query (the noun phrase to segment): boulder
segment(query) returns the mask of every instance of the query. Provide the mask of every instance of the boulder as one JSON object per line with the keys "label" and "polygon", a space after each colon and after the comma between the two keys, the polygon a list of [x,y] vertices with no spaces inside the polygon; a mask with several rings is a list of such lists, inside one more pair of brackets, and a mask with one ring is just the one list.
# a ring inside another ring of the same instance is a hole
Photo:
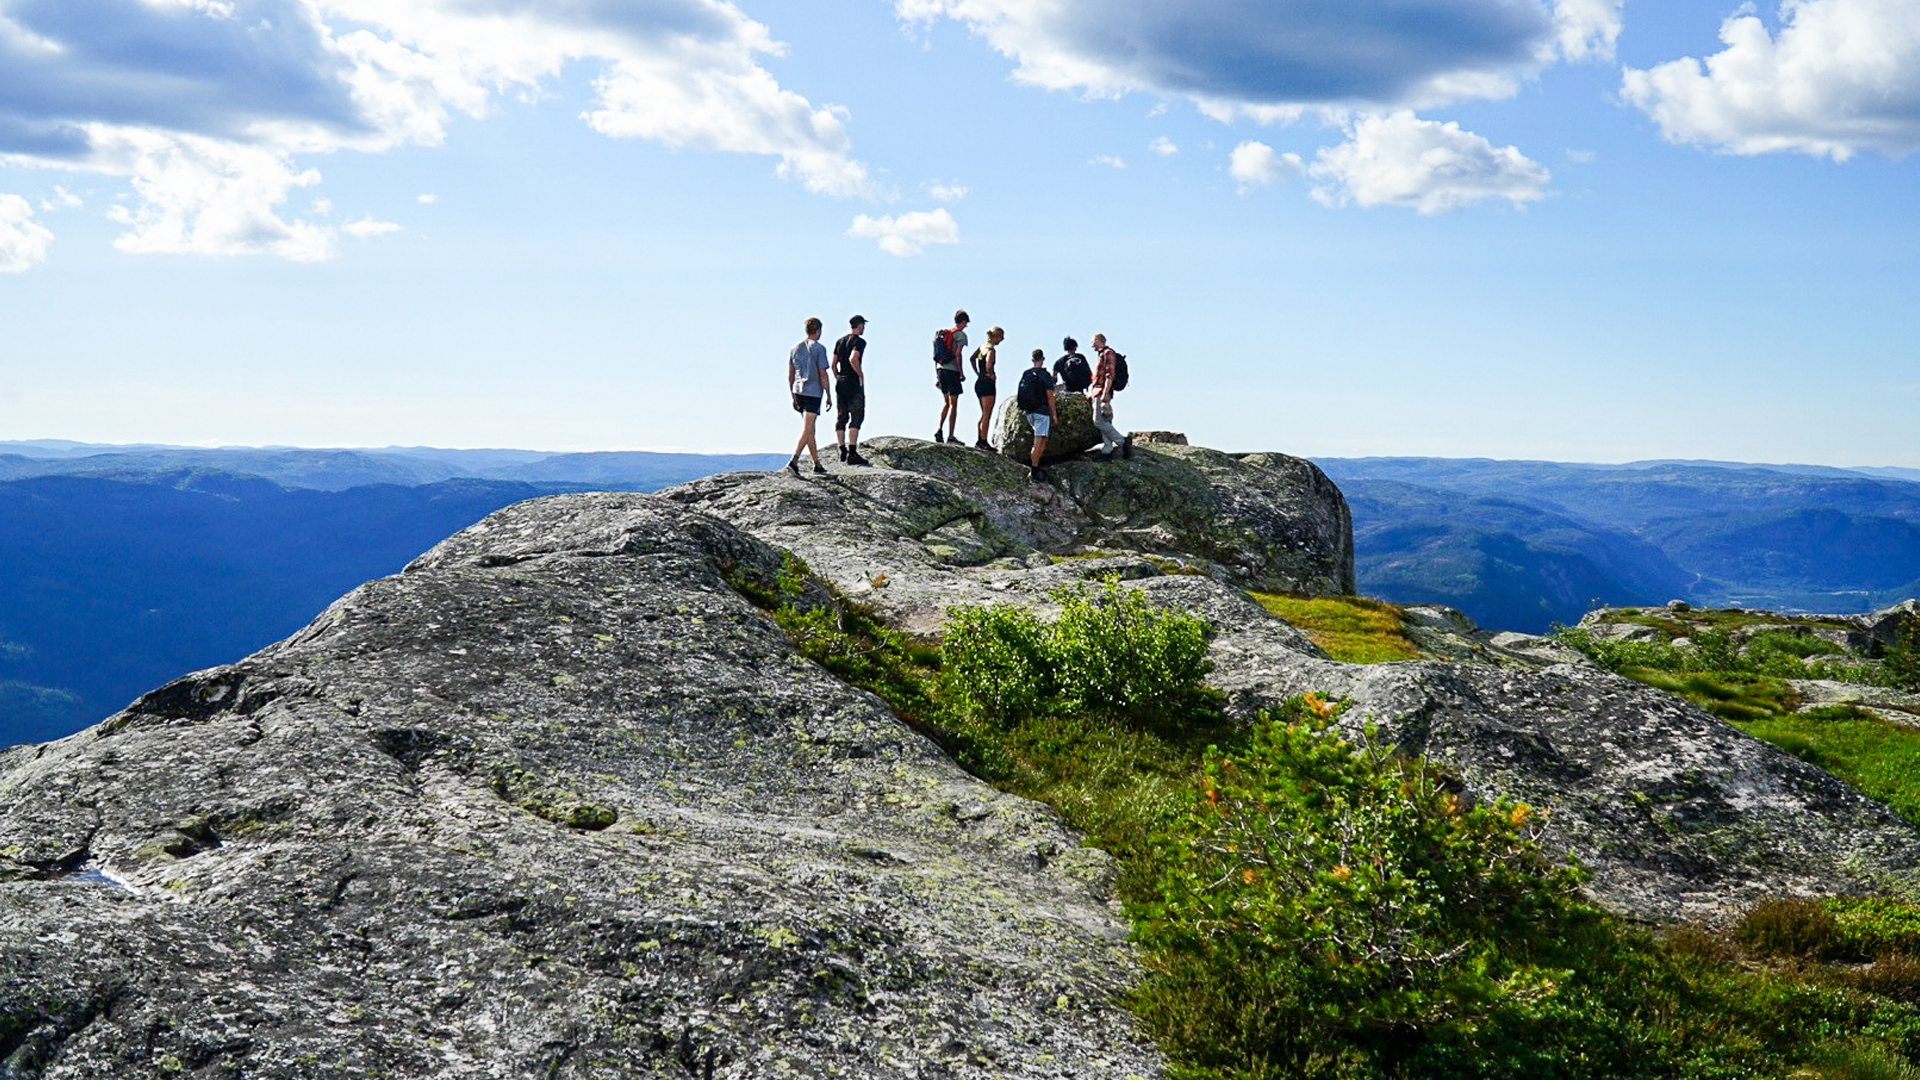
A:
{"label": "boulder", "polygon": [[[1100,444],[1100,434],[1094,426],[1091,400],[1084,395],[1060,391],[1055,394],[1056,421],[1052,426],[1042,461],[1043,466],[1077,457]],[[991,441],[1007,459],[1025,465],[1030,464],[1033,441],[1032,427],[1013,395],[1002,398]]]}
{"label": "boulder", "polygon": [[59,742],[0,752],[0,1074],[64,1079],[176,1075],[262,1077],[1024,1077],[1161,1075],[1159,1056],[1118,1000],[1134,974],[1125,926],[1110,903],[1110,860],[1064,828],[1050,810],[980,784],[876,700],[805,660],[750,597],[772,591],[801,606],[825,603],[822,587],[787,574],[786,554],[708,515],[648,496],[592,494],[523,502],[444,542],[398,575],[360,587],[287,642],[155,690],[103,724]]}

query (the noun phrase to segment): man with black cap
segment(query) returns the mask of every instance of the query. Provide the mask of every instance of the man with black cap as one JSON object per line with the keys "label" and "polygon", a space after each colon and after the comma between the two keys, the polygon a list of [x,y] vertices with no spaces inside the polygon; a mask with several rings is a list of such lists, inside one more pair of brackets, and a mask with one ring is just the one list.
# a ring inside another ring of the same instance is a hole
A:
{"label": "man with black cap", "polygon": [[833,352],[833,369],[835,377],[835,389],[839,399],[835,427],[840,459],[843,463],[865,467],[871,463],[858,452],[859,432],[864,420],[865,405],[863,360],[866,343],[863,334],[866,321],[863,316],[855,315],[849,320],[850,332],[836,342]]}

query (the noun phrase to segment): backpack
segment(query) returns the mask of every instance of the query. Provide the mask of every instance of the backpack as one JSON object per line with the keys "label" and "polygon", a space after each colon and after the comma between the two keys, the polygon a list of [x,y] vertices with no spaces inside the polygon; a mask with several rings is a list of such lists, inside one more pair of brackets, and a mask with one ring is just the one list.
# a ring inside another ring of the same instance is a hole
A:
{"label": "backpack", "polygon": [[1035,413],[1047,411],[1046,393],[1051,387],[1051,381],[1043,370],[1031,367],[1022,376],[1017,388],[1016,401],[1020,411],[1027,413]]}
{"label": "backpack", "polygon": [[1092,369],[1084,356],[1075,353],[1067,357],[1062,373],[1062,381],[1068,390],[1076,392],[1084,391],[1092,384]]}
{"label": "backpack", "polygon": [[1126,389],[1129,379],[1129,371],[1125,355],[1114,351],[1112,355],[1111,391],[1116,392]]}
{"label": "backpack", "polygon": [[944,328],[936,332],[933,343],[933,361],[936,366],[943,366],[956,359],[953,355],[952,328]]}

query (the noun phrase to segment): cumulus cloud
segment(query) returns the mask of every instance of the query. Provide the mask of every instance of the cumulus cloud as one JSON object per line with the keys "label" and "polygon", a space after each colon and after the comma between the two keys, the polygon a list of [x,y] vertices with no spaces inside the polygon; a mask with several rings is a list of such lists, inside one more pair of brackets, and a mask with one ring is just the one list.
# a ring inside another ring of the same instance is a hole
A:
{"label": "cumulus cloud", "polygon": [[1301,175],[1305,170],[1300,157],[1293,153],[1281,154],[1262,142],[1244,141],[1235,147],[1229,154],[1229,175],[1238,182],[1239,190],[1243,194],[1255,187],[1263,187]]}
{"label": "cumulus cloud", "polygon": [[930,185],[928,189],[929,193],[934,199],[944,202],[953,202],[964,198],[969,192],[969,188],[959,183],[936,183]]}
{"label": "cumulus cloud", "polygon": [[1100,155],[1090,159],[1089,164],[1103,166],[1119,170],[1126,169],[1126,162],[1117,156],[1109,155]]}
{"label": "cumulus cloud", "polygon": [[1644,70],[1628,69],[1623,75],[1623,96],[1654,119],[1668,140],[1706,145],[1737,154],[1792,151],[1844,160],[1863,148],[1898,157],[1920,149],[1920,8],[1910,0],[1785,0],[1777,36],[1756,15],[1744,12],[1724,21],[1719,35],[1726,48],[1702,61],[1688,56]]}
{"label": "cumulus cloud", "polygon": [[958,244],[960,228],[945,208],[929,211],[911,212],[895,216],[872,217],[867,215],[857,215],[848,231],[848,235],[858,238],[875,239],[882,250],[896,256],[905,257],[920,254],[926,244]]}
{"label": "cumulus cloud", "polygon": [[1162,136],[1153,140],[1147,148],[1152,152],[1161,156],[1173,156],[1179,152],[1179,147],[1166,137]]}
{"label": "cumulus cloud", "polygon": [[1517,206],[1546,197],[1550,174],[1546,168],[1524,156],[1515,147],[1496,148],[1482,136],[1461,130],[1457,124],[1418,119],[1411,111],[1361,117],[1351,125],[1347,142],[1319,152],[1308,172],[1318,182],[1311,194],[1325,206],[1408,206],[1423,214],[1442,213],[1485,199],[1505,199]]}
{"label": "cumulus cloud", "polygon": [[911,23],[946,18],[962,22],[1018,65],[1014,77],[1030,85],[1107,96],[1143,91],[1185,96],[1216,116],[1248,111],[1258,119],[1291,119],[1302,105],[1339,107],[1411,105],[1512,94],[1516,82],[1557,55],[1586,56],[1609,50],[1618,30],[1618,0],[1487,0],[1217,0],[1204,4],[1170,4],[1152,0],[895,0],[896,16]]}
{"label": "cumulus cloud", "polygon": [[[866,166],[852,157],[843,113],[783,88],[760,63],[784,48],[728,0],[580,0],[534,4],[519,0],[0,0],[0,160],[109,174],[130,180],[143,205],[119,211],[133,228],[119,243],[124,250],[326,257],[333,234],[322,226],[291,219],[280,209],[290,188],[319,182],[302,157],[342,150],[377,152],[405,144],[438,145],[453,114],[483,117],[502,94],[537,97],[546,84],[580,65],[597,72],[594,102],[581,119],[603,135],[651,139],[671,146],[762,155],[778,160],[778,172],[823,195],[866,195],[873,191]],[[206,199],[213,191],[243,204],[222,209]]]}
{"label": "cumulus cloud", "polygon": [[24,197],[13,194],[0,194],[0,273],[16,273],[25,271],[45,261],[54,237],[54,233],[33,220],[33,208]]}
{"label": "cumulus cloud", "polygon": [[439,200],[439,195],[431,193],[423,193],[416,196],[416,202],[422,205],[431,205],[436,204]]}
{"label": "cumulus cloud", "polygon": [[368,238],[398,231],[403,227],[392,222],[374,220],[368,213],[360,219],[344,225],[342,229],[349,234],[359,238]]}

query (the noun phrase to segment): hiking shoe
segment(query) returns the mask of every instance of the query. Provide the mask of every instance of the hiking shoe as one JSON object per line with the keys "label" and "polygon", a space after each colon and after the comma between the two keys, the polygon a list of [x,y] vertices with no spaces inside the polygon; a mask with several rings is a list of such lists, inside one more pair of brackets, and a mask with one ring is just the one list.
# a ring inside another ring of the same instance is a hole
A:
{"label": "hiking shoe", "polygon": [[799,464],[799,458],[796,456],[789,460],[786,466],[787,471],[791,472],[796,477],[800,475]]}
{"label": "hiking shoe", "polygon": [[984,439],[977,439],[974,445],[976,449],[987,451],[991,451],[992,447],[988,441]]}
{"label": "hiking shoe", "polygon": [[817,475],[827,475],[828,471],[821,462],[815,461],[812,468],[812,472]]}
{"label": "hiking shoe", "polygon": [[1046,480],[1047,476],[1044,470],[1038,467],[1030,467],[1030,479],[1037,482]]}
{"label": "hiking shoe", "polygon": [[937,443],[944,443],[945,439],[941,431],[937,428],[933,435],[933,440]]}
{"label": "hiking shoe", "polygon": [[1121,445],[1121,456],[1126,459],[1130,459],[1132,454],[1133,440],[1133,435],[1130,433],[1125,436]]}
{"label": "hiking shoe", "polygon": [[846,463],[855,466],[870,466],[871,462],[858,453],[857,447],[850,447],[845,458]]}
{"label": "hiking shoe", "polygon": [[844,463],[848,460],[848,447],[842,444],[837,447],[839,460]]}

